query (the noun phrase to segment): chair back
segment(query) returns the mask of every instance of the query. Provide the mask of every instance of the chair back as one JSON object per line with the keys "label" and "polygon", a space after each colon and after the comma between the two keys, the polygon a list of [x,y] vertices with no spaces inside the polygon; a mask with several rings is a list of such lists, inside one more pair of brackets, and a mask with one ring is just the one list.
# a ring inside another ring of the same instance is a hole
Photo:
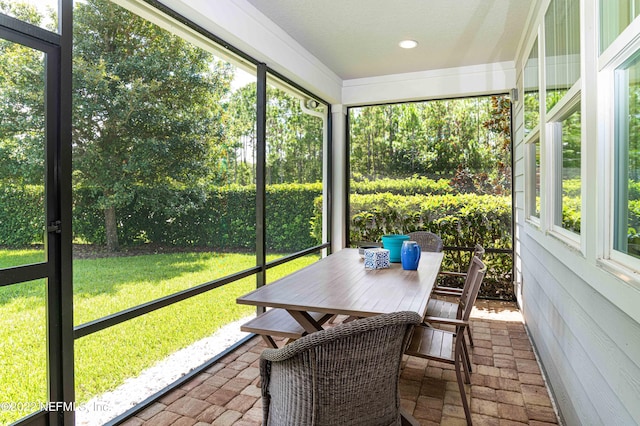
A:
{"label": "chair back", "polygon": [[[460,303],[462,306],[459,305],[458,314],[458,319],[462,319],[461,318],[462,307],[464,306],[466,296],[475,281],[470,275],[469,272],[472,271],[474,263],[474,259],[482,260],[485,250],[481,245],[477,244],[474,249],[474,253],[467,269],[467,274],[465,274],[465,280],[460,297]],[[474,268],[477,269],[477,266]]]}
{"label": "chair back", "polygon": [[474,305],[487,269],[483,262],[478,257],[474,256],[472,259],[465,282],[463,293],[460,298],[458,312],[458,319],[468,321],[470,317],[471,311]]}
{"label": "chair back", "polygon": [[398,385],[400,369],[403,354],[414,326],[421,322],[421,316],[414,312],[397,312],[344,323],[333,328],[312,333],[280,349],[267,349],[262,352],[260,364],[263,404],[263,424],[280,426],[333,425],[380,426],[401,425],[400,404]]}
{"label": "chair back", "polygon": [[431,232],[425,231],[416,231],[408,234],[410,238],[410,240],[415,241],[420,245],[421,251],[430,252],[441,252],[443,249],[443,243],[441,238],[436,234]]}

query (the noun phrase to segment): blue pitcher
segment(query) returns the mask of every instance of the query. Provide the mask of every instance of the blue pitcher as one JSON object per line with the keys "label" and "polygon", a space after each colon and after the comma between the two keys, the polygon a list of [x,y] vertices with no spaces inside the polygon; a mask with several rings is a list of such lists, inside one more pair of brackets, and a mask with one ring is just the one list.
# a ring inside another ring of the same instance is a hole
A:
{"label": "blue pitcher", "polygon": [[402,245],[401,252],[401,261],[403,269],[408,270],[417,270],[421,254],[421,247],[414,241],[404,241]]}

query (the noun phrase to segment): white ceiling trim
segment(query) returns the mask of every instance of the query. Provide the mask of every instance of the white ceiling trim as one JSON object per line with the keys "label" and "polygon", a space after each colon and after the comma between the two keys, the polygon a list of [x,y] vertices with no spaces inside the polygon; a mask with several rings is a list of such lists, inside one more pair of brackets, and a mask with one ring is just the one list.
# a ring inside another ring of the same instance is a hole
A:
{"label": "white ceiling trim", "polygon": [[367,105],[401,101],[408,101],[451,98],[501,93],[505,93],[516,86],[516,70],[514,61],[436,70],[348,80],[343,82],[342,99],[343,104],[350,106],[357,105]]}

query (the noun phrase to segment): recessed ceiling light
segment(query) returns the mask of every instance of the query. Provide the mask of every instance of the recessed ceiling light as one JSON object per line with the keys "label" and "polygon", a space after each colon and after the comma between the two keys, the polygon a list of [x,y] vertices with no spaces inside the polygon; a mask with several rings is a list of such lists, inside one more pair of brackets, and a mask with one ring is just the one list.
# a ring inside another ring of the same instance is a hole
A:
{"label": "recessed ceiling light", "polygon": [[414,48],[418,45],[417,41],[408,39],[406,40],[402,40],[399,44],[400,47],[406,49],[410,49]]}

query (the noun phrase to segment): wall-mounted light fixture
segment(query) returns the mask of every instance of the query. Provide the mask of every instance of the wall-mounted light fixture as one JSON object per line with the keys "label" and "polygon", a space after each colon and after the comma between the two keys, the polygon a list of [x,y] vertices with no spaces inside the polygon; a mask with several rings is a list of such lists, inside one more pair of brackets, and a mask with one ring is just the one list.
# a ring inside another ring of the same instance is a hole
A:
{"label": "wall-mounted light fixture", "polygon": [[310,109],[314,109],[318,107],[319,103],[315,100],[313,99],[309,99],[305,101],[305,106]]}

